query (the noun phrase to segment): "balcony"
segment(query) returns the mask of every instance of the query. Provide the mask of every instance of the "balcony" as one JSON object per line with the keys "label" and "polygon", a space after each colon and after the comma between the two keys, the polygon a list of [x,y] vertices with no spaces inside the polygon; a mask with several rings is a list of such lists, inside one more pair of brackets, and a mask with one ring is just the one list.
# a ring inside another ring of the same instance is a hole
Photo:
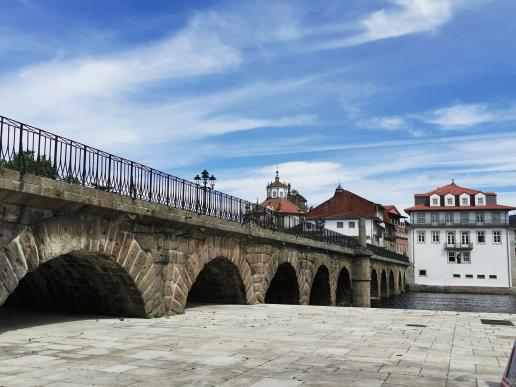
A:
{"label": "balcony", "polygon": [[445,248],[445,249],[452,250],[450,249],[457,250],[471,250],[473,247],[473,243],[446,243]]}

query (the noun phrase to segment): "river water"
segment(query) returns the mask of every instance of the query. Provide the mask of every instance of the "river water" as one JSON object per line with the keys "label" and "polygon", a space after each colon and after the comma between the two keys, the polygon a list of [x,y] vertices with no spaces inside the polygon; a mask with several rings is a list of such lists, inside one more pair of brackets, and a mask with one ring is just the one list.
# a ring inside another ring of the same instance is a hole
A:
{"label": "river water", "polygon": [[502,313],[516,313],[516,295],[469,294],[453,293],[426,293],[414,292],[412,293],[406,293],[390,297],[377,302],[373,303],[373,307],[385,308],[408,309],[436,310],[466,312],[479,312]]}

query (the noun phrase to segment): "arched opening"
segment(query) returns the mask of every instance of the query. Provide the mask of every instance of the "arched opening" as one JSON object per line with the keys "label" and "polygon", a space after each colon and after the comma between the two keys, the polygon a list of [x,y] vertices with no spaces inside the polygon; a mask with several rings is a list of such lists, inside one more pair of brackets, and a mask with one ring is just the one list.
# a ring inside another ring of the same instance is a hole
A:
{"label": "arched opening", "polygon": [[331,295],[329,281],[329,273],[327,268],[322,264],[318,269],[313,281],[311,289],[309,304],[312,305],[321,305],[326,306],[331,305]]}
{"label": "arched opening", "polygon": [[110,258],[96,255],[63,255],[42,264],[34,271],[26,274],[20,281],[14,292],[9,296],[4,305],[11,308],[36,309],[54,312],[67,312],[89,314],[134,317],[146,317],[145,307],[140,292],[132,279],[126,271]]}
{"label": "arched opening", "polygon": [[337,283],[336,300],[336,306],[352,306],[352,289],[350,275],[347,269],[345,267],[340,271]]}
{"label": "arched opening", "polygon": [[384,270],[382,271],[381,282],[380,296],[383,297],[388,297],[389,295],[389,293],[387,285],[387,278],[386,271]]}
{"label": "arched opening", "polygon": [[404,291],[403,287],[402,278],[402,274],[400,270],[398,277],[398,288],[400,292],[403,292]]}
{"label": "arched opening", "polygon": [[270,284],[265,297],[265,303],[276,304],[293,304],[298,305],[300,302],[299,286],[298,285],[296,271],[290,263],[285,262],[279,266]]}
{"label": "arched opening", "polygon": [[379,298],[378,285],[378,279],[377,275],[376,270],[373,269],[371,272],[370,291],[370,295],[371,301],[377,300]]}
{"label": "arched opening", "polygon": [[393,295],[396,293],[396,289],[394,275],[393,271],[391,269],[389,276],[389,295]]}
{"label": "arched opening", "polygon": [[187,301],[187,305],[203,303],[222,304],[246,304],[246,294],[243,282],[235,265],[227,259],[222,257],[218,257],[207,263],[199,274],[188,295]]}

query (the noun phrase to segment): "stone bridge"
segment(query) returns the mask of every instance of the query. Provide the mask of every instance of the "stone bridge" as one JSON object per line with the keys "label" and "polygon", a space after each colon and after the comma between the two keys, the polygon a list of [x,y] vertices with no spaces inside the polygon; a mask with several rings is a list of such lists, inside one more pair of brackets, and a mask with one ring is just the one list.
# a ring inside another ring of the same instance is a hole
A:
{"label": "stone bridge", "polygon": [[399,293],[405,288],[405,272],[409,264],[401,260],[375,255],[364,247],[355,249],[217,218],[64,182],[3,168],[0,172],[0,305],[36,307],[51,310],[126,316],[151,317],[182,313],[188,303],[228,303],[243,304],[272,303],[370,306],[370,300]]}

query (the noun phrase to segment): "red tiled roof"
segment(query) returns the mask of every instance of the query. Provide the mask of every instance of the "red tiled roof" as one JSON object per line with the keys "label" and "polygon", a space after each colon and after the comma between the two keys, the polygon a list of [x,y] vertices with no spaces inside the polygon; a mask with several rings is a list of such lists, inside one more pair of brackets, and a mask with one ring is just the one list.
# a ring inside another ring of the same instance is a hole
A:
{"label": "red tiled roof", "polygon": [[276,212],[281,212],[291,214],[302,214],[303,212],[294,204],[287,199],[281,198],[277,199],[268,199],[261,203],[261,206],[266,207],[271,205]]}
{"label": "red tiled roof", "polygon": [[440,187],[429,192],[420,194],[415,194],[414,197],[426,197],[435,194],[442,196],[448,194],[459,195],[465,193],[471,195],[475,195],[478,193],[483,193],[488,196],[497,195],[492,192],[484,192],[477,190],[461,187],[455,184],[456,183],[452,183],[441,187]]}
{"label": "red tiled roof", "polygon": [[383,218],[384,222],[391,223],[391,221],[388,215],[389,214],[391,214],[399,218],[406,218],[405,216],[401,215],[401,214],[394,205],[385,205],[384,208],[383,214]]}
{"label": "red tiled roof", "polygon": [[496,204],[489,204],[482,206],[436,206],[418,205],[405,209],[405,212],[436,211],[444,211],[453,210],[457,211],[466,210],[477,210],[475,211],[484,210],[505,210],[509,211],[512,210],[516,210],[516,207],[509,206]]}
{"label": "red tiled roof", "polygon": [[361,217],[368,218],[376,218],[376,204],[349,191],[345,190],[336,190],[335,195],[334,196],[307,213],[307,218],[320,218],[320,217],[328,219],[349,218],[351,216],[355,218]]}

